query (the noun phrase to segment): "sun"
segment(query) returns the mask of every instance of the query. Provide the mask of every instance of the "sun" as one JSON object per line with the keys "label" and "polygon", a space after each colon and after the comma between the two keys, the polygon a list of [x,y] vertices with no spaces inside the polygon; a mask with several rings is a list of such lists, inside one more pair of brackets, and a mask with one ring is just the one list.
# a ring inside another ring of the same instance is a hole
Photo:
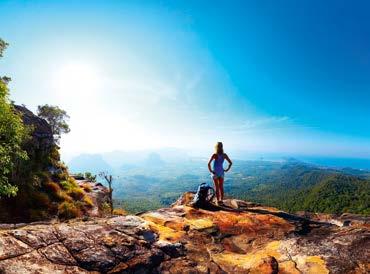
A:
{"label": "sun", "polygon": [[83,97],[93,95],[97,91],[100,86],[100,82],[98,70],[96,66],[87,63],[81,62],[70,62],[62,65],[55,71],[52,80],[54,89],[61,95],[65,98],[66,97]]}

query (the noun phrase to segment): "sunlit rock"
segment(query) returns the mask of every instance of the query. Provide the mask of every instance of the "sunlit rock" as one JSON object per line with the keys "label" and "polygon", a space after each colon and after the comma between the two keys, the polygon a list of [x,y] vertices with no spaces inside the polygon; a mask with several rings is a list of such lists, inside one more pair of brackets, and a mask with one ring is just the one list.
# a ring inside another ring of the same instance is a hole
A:
{"label": "sunlit rock", "polygon": [[[237,200],[226,200],[222,206],[211,206],[207,209],[197,209],[190,206],[193,194],[185,193],[172,207],[160,209],[143,213],[138,216],[114,216],[102,218],[91,218],[84,221],[78,219],[63,223],[37,224],[5,226],[0,231],[0,273],[230,273],[279,273],[283,274],[310,273],[314,274],[327,273],[369,273],[370,269],[369,255],[370,233],[368,226],[368,218],[351,215],[340,217],[316,214],[312,215],[306,214],[292,215],[277,209]],[[348,225],[339,225],[342,220],[350,221]],[[331,220],[338,220],[338,225]]]}

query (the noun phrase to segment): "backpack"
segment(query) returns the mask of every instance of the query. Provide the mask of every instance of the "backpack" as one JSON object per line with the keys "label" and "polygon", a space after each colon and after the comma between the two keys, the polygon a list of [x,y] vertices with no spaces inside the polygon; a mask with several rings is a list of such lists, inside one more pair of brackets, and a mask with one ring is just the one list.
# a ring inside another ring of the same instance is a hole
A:
{"label": "backpack", "polygon": [[215,194],[214,189],[206,184],[207,183],[201,183],[198,187],[198,188],[193,200],[193,206],[198,207],[200,208],[205,207],[210,203],[213,198]]}

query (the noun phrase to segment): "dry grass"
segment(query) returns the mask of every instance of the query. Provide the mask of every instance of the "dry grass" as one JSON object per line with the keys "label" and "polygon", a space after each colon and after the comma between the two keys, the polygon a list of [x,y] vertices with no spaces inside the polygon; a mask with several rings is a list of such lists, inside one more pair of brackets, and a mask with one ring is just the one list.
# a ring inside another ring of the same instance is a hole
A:
{"label": "dry grass", "polygon": [[92,188],[90,184],[88,183],[86,183],[82,185],[82,189],[83,188],[85,192],[90,193],[92,190]]}
{"label": "dry grass", "polygon": [[58,184],[54,182],[49,182],[47,183],[46,183],[44,187],[47,192],[53,194],[57,194],[60,190],[61,192],[61,189],[59,185],[60,184]]}
{"label": "dry grass", "polygon": [[71,202],[72,202],[73,199],[68,195],[67,194],[67,193],[61,190],[62,191],[57,192],[56,195],[57,199],[62,202],[64,201]]}
{"label": "dry grass", "polygon": [[85,194],[85,193],[81,188],[77,187],[79,188],[74,188],[68,191],[67,194],[73,199],[77,201],[80,201],[84,198]]}
{"label": "dry grass", "polygon": [[85,195],[83,199],[83,201],[87,207],[91,208],[95,205],[94,204],[92,200],[89,196]]}
{"label": "dry grass", "polygon": [[119,215],[124,216],[128,214],[126,210],[125,212],[125,210],[121,208],[118,208],[113,210],[113,215]]}
{"label": "dry grass", "polygon": [[73,203],[65,201],[66,202],[61,203],[58,208],[58,217],[62,219],[69,219],[79,217],[82,215],[80,209]]}

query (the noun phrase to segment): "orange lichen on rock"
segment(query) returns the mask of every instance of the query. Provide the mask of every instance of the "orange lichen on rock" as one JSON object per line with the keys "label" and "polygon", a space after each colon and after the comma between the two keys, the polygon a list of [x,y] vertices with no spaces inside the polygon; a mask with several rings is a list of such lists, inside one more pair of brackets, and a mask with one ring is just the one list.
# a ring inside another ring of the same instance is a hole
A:
{"label": "orange lichen on rock", "polygon": [[329,270],[326,268],[326,264],[324,260],[319,256],[306,256],[308,257],[302,256],[304,257],[300,257],[296,258],[297,266],[297,268],[301,270],[303,273],[312,274],[328,274]]}
{"label": "orange lichen on rock", "polygon": [[163,241],[175,242],[179,240],[186,233],[183,229],[184,225],[183,221],[181,219],[173,220],[177,218],[171,218],[162,212],[149,212],[140,216],[145,220],[146,220],[149,226],[153,231],[159,235],[159,239]]}
{"label": "orange lichen on rock", "polygon": [[299,274],[303,273],[301,271],[297,269],[296,264],[296,262],[289,260],[287,261],[279,262],[279,274]]}
{"label": "orange lichen on rock", "polygon": [[290,223],[282,218],[273,215],[265,214],[260,214],[245,212],[238,212],[220,211],[214,212],[202,210],[196,210],[188,210],[186,216],[187,219],[209,219],[219,228],[220,232],[232,234],[253,233],[257,232],[261,234],[271,230],[273,228],[280,233],[288,233],[294,230],[295,226]]}
{"label": "orange lichen on rock", "polygon": [[256,273],[258,273],[258,269],[261,271],[264,269],[266,270],[271,269],[271,271],[263,272],[259,272],[260,273],[274,273],[272,269],[277,269],[277,259],[282,255],[278,252],[279,242],[272,242],[267,244],[265,248],[257,251],[246,254],[239,254],[226,251],[219,253],[211,254],[212,259],[222,268],[226,271],[230,272],[232,269],[239,272],[242,271],[250,271]]}
{"label": "orange lichen on rock", "polygon": [[279,267],[279,273],[286,274],[296,273],[319,274],[325,274],[329,273],[324,260],[319,256],[298,256],[288,259],[289,258],[285,252],[280,249],[280,241],[274,241],[267,244],[264,248],[245,254],[239,254],[227,251],[213,254],[211,254],[212,259],[222,268],[226,271],[230,272],[232,268],[235,272],[250,271],[247,273],[274,273],[275,265]]}

